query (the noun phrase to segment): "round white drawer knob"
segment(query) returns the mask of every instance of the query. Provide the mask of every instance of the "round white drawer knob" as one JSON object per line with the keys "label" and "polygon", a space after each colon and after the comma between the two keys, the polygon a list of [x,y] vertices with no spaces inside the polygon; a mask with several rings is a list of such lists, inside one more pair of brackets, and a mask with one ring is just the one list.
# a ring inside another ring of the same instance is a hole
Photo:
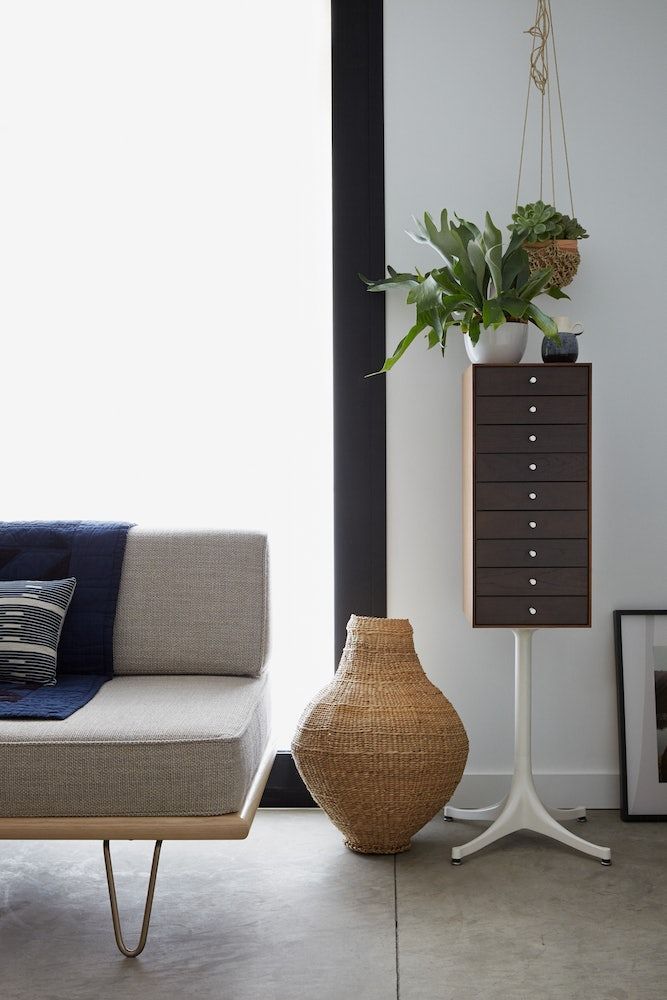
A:
{"label": "round white drawer knob", "polygon": [[529,607],[529,612],[531,615],[535,615],[537,613],[537,609],[533,607]]}
{"label": "round white drawer knob", "polygon": [[532,492],[530,493],[529,494],[529,499],[534,500],[537,498],[537,494],[533,492]]}
{"label": "round white drawer knob", "polygon": [[529,582],[531,586],[535,586],[537,582],[535,578],[530,578]]}
{"label": "round white drawer knob", "polygon": [[537,377],[535,376],[531,376],[529,380],[529,381],[531,384],[535,384],[537,381]]}
{"label": "round white drawer knob", "polygon": [[531,463],[528,468],[532,471],[536,471],[537,470],[537,466],[535,463]]}
{"label": "round white drawer knob", "polygon": [[537,526],[537,522],[533,521],[531,521],[529,522],[529,526],[531,529],[535,529]]}
{"label": "round white drawer knob", "polygon": [[535,558],[537,554],[536,551],[531,549],[529,552],[529,556],[532,558]]}
{"label": "round white drawer knob", "polygon": [[535,405],[531,405],[529,408],[529,410],[531,413],[535,413],[537,411],[537,407]]}
{"label": "round white drawer knob", "polygon": [[530,442],[536,442],[537,438],[536,439],[536,435],[532,434],[528,438]]}

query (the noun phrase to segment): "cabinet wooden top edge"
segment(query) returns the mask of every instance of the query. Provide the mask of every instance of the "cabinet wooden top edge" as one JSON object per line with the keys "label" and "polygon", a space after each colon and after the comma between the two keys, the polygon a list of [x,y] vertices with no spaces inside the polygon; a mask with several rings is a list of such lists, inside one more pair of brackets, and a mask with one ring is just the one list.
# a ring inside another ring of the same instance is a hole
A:
{"label": "cabinet wooden top edge", "polygon": [[579,368],[592,368],[592,362],[554,362],[546,364],[542,362],[538,362],[504,363],[496,362],[483,364],[477,363],[471,363],[465,371],[464,374],[470,369],[485,368],[519,368],[523,367],[528,368],[538,368],[544,370],[548,370],[558,368],[574,369]]}

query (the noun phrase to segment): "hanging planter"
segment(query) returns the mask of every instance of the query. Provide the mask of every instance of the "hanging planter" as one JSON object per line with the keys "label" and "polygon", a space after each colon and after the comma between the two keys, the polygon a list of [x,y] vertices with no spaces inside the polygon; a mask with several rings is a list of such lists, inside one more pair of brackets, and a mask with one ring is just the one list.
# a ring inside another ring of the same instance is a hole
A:
{"label": "hanging planter", "polygon": [[570,284],[577,272],[580,260],[578,245],[576,240],[553,240],[523,244],[528,256],[531,275],[545,267],[552,267],[552,279],[554,284],[561,288]]}
{"label": "hanging planter", "polygon": [[553,271],[552,282],[562,288],[571,282],[577,271],[580,258],[577,240],[586,239],[588,235],[577,219],[560,213],[552,206],[539,201],[535,203],[517,207],[512,217],[513,221],[509,228],[523,236],[525,240],[524,247],[528,255],[531,274],[545,267],[551,267]]}
{"label": "hanging planter", "polygon": [[[569,161],[550,0],[538,0],[535,24],[526,32],[533,37],[516,195],[516,206],[510,229],[524,237],[531,273],[535,273],[546,267],[553,268],[552,283],[561,288],[570,284],[577,272],[580,261],[578,241],[589,236],[575,217]],[[531,94],[537,91],[540,107],[539,200],[524,206],[518,205],[525,151],[525,144]],[[571,211],[571,215],[565,215],[556,209],[555,159],[552,120],[551,85],[549,58],[549,38],[554,66],[562,140]],[[545,154],[549,156],[552,204],[543,202]]]}

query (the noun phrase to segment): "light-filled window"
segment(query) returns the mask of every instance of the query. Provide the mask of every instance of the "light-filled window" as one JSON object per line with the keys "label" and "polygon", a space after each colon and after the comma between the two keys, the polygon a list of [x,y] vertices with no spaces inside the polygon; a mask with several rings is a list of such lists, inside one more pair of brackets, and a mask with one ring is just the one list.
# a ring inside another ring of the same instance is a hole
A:
{"label": "light-filled window", "polygon": [[302,705],[331,676],[333,651],[330,22],[328,0],[256,0],[251,5],[205,0],[0,0],[0,239],[3,438],[2,519],[125,519],[144,524],[267,529],[271,545],[273,695],[278,743],[286,748]]}

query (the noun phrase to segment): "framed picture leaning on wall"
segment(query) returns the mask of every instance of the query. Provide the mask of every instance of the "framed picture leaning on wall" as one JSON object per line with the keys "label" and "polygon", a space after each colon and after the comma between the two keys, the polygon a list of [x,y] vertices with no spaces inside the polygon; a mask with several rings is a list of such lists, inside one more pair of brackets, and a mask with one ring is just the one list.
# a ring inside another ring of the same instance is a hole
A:
{"label": "framed picture leaning on wall", "polygon": [[619,741],[621,781],[621,817],[629,821],[667,821],[667,611],[649,610],[616,610],[614,614],[614,624],[618,693]]}

